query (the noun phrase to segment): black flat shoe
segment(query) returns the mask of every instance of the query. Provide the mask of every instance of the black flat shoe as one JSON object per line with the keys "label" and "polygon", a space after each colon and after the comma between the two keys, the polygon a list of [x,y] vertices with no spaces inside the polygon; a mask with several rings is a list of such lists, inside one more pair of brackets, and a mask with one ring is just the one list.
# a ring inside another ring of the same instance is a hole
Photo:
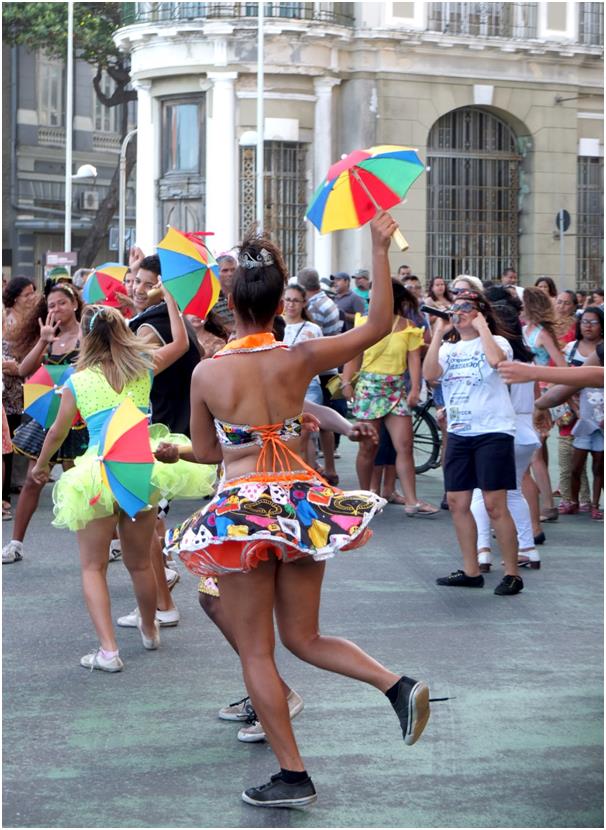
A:
{"label": "black flat shoe", "polygon": [[534,544],[537,545],[541,545],[545,543],[546,539],[545,533],[541,531],[538,535],[534,536]]}

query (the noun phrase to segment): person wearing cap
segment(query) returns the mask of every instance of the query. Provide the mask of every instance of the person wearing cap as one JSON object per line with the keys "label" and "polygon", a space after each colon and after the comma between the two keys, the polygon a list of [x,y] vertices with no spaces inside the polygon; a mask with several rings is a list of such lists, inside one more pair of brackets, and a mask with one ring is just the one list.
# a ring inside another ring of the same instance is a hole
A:
{"label": "person wearing cap", "polygon": [[348,273],[344,272],[337,272],[331,278],[335,293],[333,300],[339,311],[340,317],[343,321],[343,331],[347,331],[353,328],[356,313],[365,314],[365,303],[363,299],[352,291],[350,287],[350,277]]}
{"label": "person wearing cap", "polygon": [[365,306],[364,314],[366,314],[368,309],[370,294],[370,277],[368,269],[359,269],[353,274],[354,283],[353,292],[363,299]]}
{"label": "person wearing cap", "polygon": [[231,334],[235,325],[235,319],[233,313],[229,308],[227,299],[231,291],[232,284],[237,264],[235,257],[230,254],[225,253],[217,256],[217,262],[219,266],[219,279],[221,286],[221,292],[213,310],[222,326]]}

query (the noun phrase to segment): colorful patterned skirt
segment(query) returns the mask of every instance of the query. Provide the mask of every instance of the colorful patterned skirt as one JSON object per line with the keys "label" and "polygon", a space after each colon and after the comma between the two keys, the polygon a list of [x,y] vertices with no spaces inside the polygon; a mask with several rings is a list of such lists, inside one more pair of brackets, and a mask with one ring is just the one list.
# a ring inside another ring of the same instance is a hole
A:
{"label": "colorful patterned skirt", "polygon": [[[14,433],[12,441],[15,452],[34,460],[38,459],[48,430],[44,429],[38,422],[24,415],[24,421]],[[86,452],[89,441],[87,428],[83,425],[71,428],[63,443],[52,458],[51,463],[71,461]]]}
{"label": "colorful patterned skirt", "polygon": [[404,375],[388,375],[366,372],[361,372],[356,384],[353,411],[354,418],[360,420],[373,420],[382,418],[389,414],[404,416],[411,416],[411,411],[407,404]]}
{"label": "colorful patterned skirt", "polygon": [[225,482],[211,502],[166,534],[166,552],[177,553],[191,572],[205,578],[238,572],[248,572],[272,554],[285,563],[309,556],[318,561],[332,557],[338,550],[348,550],[363,545],[372,536],[368,524],[386,502],[374,493],[363,491],[343,491],[326,483],[307,471],[293,471],[288,474],[280,473],[254,474]]}

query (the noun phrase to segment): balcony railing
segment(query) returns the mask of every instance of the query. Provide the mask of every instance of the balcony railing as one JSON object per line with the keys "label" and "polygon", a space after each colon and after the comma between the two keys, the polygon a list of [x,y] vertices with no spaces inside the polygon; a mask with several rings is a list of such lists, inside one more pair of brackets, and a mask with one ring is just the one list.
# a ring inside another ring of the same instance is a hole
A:
{"label": "balcony railing", "polygon": [[[124,25],[129,25],[134,23],[190,21],[202,19],[256,18],[258,13],[258,3],[155,2],[122,3]],[[350,27],[354,26],[354,2],[284,2],[264,3],[264,13],[266,18],[304,20]]]}
{"label": "balcony railing", "polygon": [[490,38],[494,37],[520,39],[530,39],[537,38],[537,3],[443,2],[439,3],[429,3],[427,30],[434,32],[439,32],[444,34]]}

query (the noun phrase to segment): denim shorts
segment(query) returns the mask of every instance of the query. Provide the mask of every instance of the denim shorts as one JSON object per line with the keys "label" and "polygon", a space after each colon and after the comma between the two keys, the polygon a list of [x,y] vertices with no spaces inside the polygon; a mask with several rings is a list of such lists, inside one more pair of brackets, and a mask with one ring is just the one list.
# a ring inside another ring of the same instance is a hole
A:
{"label": "denim shorts", "polygon": [[305,398],[313,403],[320,405],[324,404],[322,387],[317,376],[311,381],[305,394]]}
{"label": "denim shorts", "polygon": [[582,436],[573,436],[573,440],[572,444],[573,448],[595,452],[604,452],[604,434],[600,429],[593,431],[590,435]]}

